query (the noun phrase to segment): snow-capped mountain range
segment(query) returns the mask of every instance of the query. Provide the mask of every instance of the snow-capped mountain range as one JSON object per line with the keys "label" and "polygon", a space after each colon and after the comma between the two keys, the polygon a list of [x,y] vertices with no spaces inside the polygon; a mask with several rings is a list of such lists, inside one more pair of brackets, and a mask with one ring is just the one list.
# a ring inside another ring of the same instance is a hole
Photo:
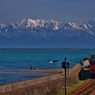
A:
{"label": "snow-capped mountain range", "polygon": [[0,24],[0,43],[1,43],[0,47],[12,47],[10,48],[17,47],[24,47],[35,48],[33,47],[40,48],[38,47],[43,48],[47,47],[52,48],[78,48],[93,48],[95,47],[94,42],[95,44],[95,22],[93,21],[88,21],[84,23],[75,23],[71,22],[67,23],[58,22],[58,21],[51,20],[35,19],[37,20],[29,19],[24,19],[24,20],[14,23],[4,24]]}

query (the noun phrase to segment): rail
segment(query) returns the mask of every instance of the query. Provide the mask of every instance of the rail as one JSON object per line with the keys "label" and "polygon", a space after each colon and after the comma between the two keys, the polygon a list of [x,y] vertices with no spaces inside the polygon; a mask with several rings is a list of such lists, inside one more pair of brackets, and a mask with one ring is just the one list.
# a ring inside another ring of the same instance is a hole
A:
{"label": "rail", "polygon": [[[89,82],[83,87],[74,92],[73,92],[70,94],[69,95],[91,95],[91,94],[93,95],[92,93],[95,93],[94,89],[95,90],[95,79],[89,79]],[[94,91],[94,92],[93,91]]]}

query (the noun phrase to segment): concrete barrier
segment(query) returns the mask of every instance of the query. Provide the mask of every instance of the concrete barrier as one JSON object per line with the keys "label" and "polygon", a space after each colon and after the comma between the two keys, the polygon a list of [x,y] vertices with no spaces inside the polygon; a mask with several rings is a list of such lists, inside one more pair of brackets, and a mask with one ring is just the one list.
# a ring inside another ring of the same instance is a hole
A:
{"label": "concrete barrier", "polygon": [[70,75],[74,73],[79,67],[80,69],[80,65],[78,64],[77,64],[72,68],[71,69],[69,73]]}
{"label": "concrete barrier", "polygon": [[[38,78],[30,80],[19,82],[11,84],[0,86],[0,95],[47,95],[51,93],[56,93],[56,91],[63,87],[64,83],[64,76],[60,74],[56,74],[54,75],[53,75],[45,77]],[[79,68],[81,67],[77,64],[72,68],[70,70],[70,74],[71,75],[67,76],[67,84],[71,84],[77,82],[79,80],[78,75],[79,74],[72,74]]]}

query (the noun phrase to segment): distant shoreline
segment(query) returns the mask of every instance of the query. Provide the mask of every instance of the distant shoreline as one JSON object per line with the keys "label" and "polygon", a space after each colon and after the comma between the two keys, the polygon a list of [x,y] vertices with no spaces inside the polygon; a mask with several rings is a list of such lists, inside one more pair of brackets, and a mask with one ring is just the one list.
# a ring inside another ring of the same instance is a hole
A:
{"label": "distant shoreline", "polygon": [[0,50],[95,50],[95,48],[0,48]]}
{"label": "distant shoreline", "polygon": [[61,69],[53,69],[43,70],[39,69],[41,70],[36,70],[32,69],[34,70],[0,70],[0,72],[21,72],[25,73],[23,72],[30,73],[42,73],[55,74],[59,74],[61,71]]}

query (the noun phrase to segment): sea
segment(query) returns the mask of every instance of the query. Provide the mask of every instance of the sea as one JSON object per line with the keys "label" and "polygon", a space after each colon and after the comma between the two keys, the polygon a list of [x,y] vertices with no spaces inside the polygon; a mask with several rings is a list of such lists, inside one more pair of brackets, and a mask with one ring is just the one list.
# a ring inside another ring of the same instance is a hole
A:
{"label": "sea", "polygon": [[[8,49],[4,50],[6,49],[2,50],[1,48],[0,53],[0,70],[30,70],[31,66],[32,68],[33,69],[38,68],[39,70],[46,69],[61,69],[61,63],[64,62],[65,57],[66,57],[66,61],[70,63],[70,68],[74,66],[77,63],[81,64],[80,63],[80,62],[83,58],[88,57],[92,54],[94,54],[95,52],[95,50],[82,50],[78,49],[77,51],[77,49],[69,50],[70,49],[66,50],[58,49],[59,50],[47,49],[38,50],[40,49],[27,50],[29,49],[26,50],[22,49],[18,50],[20,49],[14,50],[15,49],[10,50],[12,49],[6,50]],[[38,78],[44,76],[48,76],[51,74],[43,73],[33,73],[17,72],[0,72],[0,85],[3,85],[12,83],[20,81],[27,80],[35,78]],[[55,60],[59,62],[53,63],[51,62]]]}

